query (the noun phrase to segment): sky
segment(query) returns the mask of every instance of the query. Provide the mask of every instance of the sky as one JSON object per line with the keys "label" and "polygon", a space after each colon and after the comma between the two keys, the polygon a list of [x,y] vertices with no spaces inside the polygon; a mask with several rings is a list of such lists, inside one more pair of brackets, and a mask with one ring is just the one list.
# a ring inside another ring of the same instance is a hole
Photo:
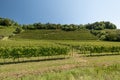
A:
{"label": "sky", "polygon": [[70,24],[83,24],[92,23],[98,21],[109,21],[117,25],[118,28],[120,28],[120,0],[0,0],[0,17],[9,18],[14,20],[21,24],[30,24],[38,22],[45,23],[49,22],[50,23]]}

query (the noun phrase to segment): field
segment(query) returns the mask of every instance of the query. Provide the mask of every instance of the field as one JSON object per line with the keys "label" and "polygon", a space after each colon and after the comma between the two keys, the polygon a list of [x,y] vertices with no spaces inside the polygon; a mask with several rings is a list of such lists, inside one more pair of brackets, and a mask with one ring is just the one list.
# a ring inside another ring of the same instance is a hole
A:
{"label": "field", "polygon": [[120,76],[120,43],[118,42],[113,42],[101,41],[96,37],[86,30],[71,31],[51,30],[27,30],[15,35],[10,38],[6,39],[3,39],[11,35],[13,35],[13,33],[15,29],[13,28],[3,28],[1,27],[0,31],[1,29],[0,35],[6,36],[1,40],[0,41],[0,80],[118,80],[120,79],[119,74]]}
{"label": "field", "polygon": [[[118,42],[108,42],[92,40],[81,41],[69,40],[23,40],[20,39],[16,40],[1,40],[0,43],[0,52],[3,51],[1,54],[5,53],[3,54],[5,55],[1,55],[0,63],[0,80],[118,80],[120,79],[119,75],[120,75],[120,49],[120,43]],[[32,56],[35,55],[37,52],[30,51],[31,49],[35,51],[44,50],[43,52],[40,52],[40,55]],[[27,48],[27,55],[22,53],[26,52],[23,50]],[[6,53],[8,54],[6,58],[5,52]],[[46,55],[41,55],[41,53],[44,54]],[[28,57],[28,54],[32,54],[33,55],[29,55]],[[19,56],[14,56],[16,55],[21,55]],[[59,53],[57,56],[56,53]],[[59,52],[60,49],[60,54]],[[53,53],[55,54],[50,54]],[[42,50],[41,48],[42,46]],[[15,49],[15,53],[14,51]]]}
{"label": "field", "polygon": [[24,32],[13,37],[13,39],[27,39],[42,40],[97,40],[97,37],[96,37],[89,32],[91,31],[85,30],[72,31],[68,31],[56,30],[28,30],[24,31]]}
{"label": "field", "polygon": [[120,60],[119,58],[120,56],[102,56],[100,57],[74,57],[67,59],[59,60],[45,61],[35,62],[21,63],[17,64],[1,65],[0,68],[0,76],[1,80],[57,80],[91,80],[118,80],[120,79],[119,74],[120,76]]}

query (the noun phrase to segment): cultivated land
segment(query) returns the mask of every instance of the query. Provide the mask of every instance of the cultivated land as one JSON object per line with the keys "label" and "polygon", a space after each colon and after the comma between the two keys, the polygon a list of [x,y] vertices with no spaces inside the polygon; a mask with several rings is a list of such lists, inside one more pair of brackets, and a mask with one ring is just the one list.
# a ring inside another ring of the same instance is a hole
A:
{"label": "cultivated land", "polygon": [[[90,54],[89,52],[83,53],[81,53],[81,51],[73,47],[70,46],[73,45],[85,45],[106,46],[115,46],[119,47],[120,43],[118,42],[111,42],[93,41],[82,41],[64,40],[28,40],[30,41],[26,40],[9,40],[5,41],[0,41],[0,46],[3,47],[12,47],[10,48],[17,47],[31,47],[50,46],[48,47],[55,46],[65,46],[70,47],[70,51],[68,55],[47,56],[33,57],[29,58],[23,57],[19,59],[19,61],[16,59],[14,62],[11,58],[7,59],[6,57],[5,61],[7,62],[3,63],[3,59],[0,60],[1,63],[0,68],[0,79],[3,80],[57,80],[94,80],[118,80],[120,79],[119,74],[120,76],[120,59],[118,54],[116,55],[117,52],[112,52],[112,54],[114,55],[109,55],[111,52],[107,53],[109,52],[99,53],[100,54],[109,54],[106,56],[97,56],[99,55],[93,56],[92,55],[87,57],[86,58],[86,54]],[[96,52],[95,54],[97,54]]]}
{"label": "cultivated land", "polygon": [[[73,31],[67,31],[69,32],[58,30],[27,30],[10,38],[6,40],[0,40],[0,80],[120,80],[120,43],[118,42],[114,42],[100,41],[93,35],[88,31],[87,30]],[[2,28],[0,34],[5,34],[6,37],[13,34],[14,28],[10,29],[8,27],[9,31],[9,35],[5,30],[4,32]]]}
{"label": "cultivated land", "polygon": [[32,62],[21,63],[15,64],[1,65],[0,68],[0,79],[3,80],[57,80],[92,80],[118,80],[120,79],[119,74],[120,76],[120,56],[110,56],[92,57],[80,57],[80,54],[79,57],[72,57],[67,59],[59,60],[46,61]]}
{"label": "cultivated land", "polygon": [[68,31],[56,30],[28,30],[24,31],[24,32],[13,37],[13,38],[17,39],[15,38],[20,39],[27,39],[42,40],[97,40],[97,37],[96,37],[89,32],[91,31],[85,30],[72,31]]}

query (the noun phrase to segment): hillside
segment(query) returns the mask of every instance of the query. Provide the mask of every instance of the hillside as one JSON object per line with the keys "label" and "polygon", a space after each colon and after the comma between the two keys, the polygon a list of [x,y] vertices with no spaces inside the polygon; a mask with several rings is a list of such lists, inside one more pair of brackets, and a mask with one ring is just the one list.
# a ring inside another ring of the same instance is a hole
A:
{"label": "hillside", "polygon": [[15,30],[15,28],[13,27],[6,27],[0,26],[0,35],[6,37],[10,36],[11,35],[12,35]]}
{"label": "hillside", "polygon": [[27,30],[23,32],[14,36],[12,39],[30,39],[45,40],[97,40],[97,36],[96,38],[95,36],[91,34],[89,30],[85,30],[73,31],[69,31],[55,30]]}
{"label": "hillside", "polygon": [[[115,41],[120,41],[119,31],[112,31],[118,28],[117,27],[115,24],[114,24],[108,21],[103,21],[97,22],[86,24],[82,25],[84,24],[62,24],[46,23],[41,23],[25,24],[22,25],[18,23],[13,20],[6,18],[0,18],[0,39],[3,39],[4,41],[4,37],[6,39],[10,37],[12,39],[25,39],[42,40],[96,40],[100,39],[98,40]],[[110,31],[103,31],[106,30],[112,30]],[[16,36],[13,36],[14,35]]]}

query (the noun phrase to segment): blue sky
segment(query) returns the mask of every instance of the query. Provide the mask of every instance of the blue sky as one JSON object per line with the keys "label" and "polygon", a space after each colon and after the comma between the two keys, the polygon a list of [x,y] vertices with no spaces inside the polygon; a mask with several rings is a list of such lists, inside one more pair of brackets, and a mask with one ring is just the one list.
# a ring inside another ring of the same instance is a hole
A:
{"label": "blue sky", "polygon": [[83,24],[90,23],[98,21],[109,21],[117,25],[118,28],[120,28],[120,4],[120,0],[0,0],[0,17],[5,17],[10,18],[16,21],[21,24],[29,24],[37,22],[48,23],[46,22],[54,23],[71,24]]}

